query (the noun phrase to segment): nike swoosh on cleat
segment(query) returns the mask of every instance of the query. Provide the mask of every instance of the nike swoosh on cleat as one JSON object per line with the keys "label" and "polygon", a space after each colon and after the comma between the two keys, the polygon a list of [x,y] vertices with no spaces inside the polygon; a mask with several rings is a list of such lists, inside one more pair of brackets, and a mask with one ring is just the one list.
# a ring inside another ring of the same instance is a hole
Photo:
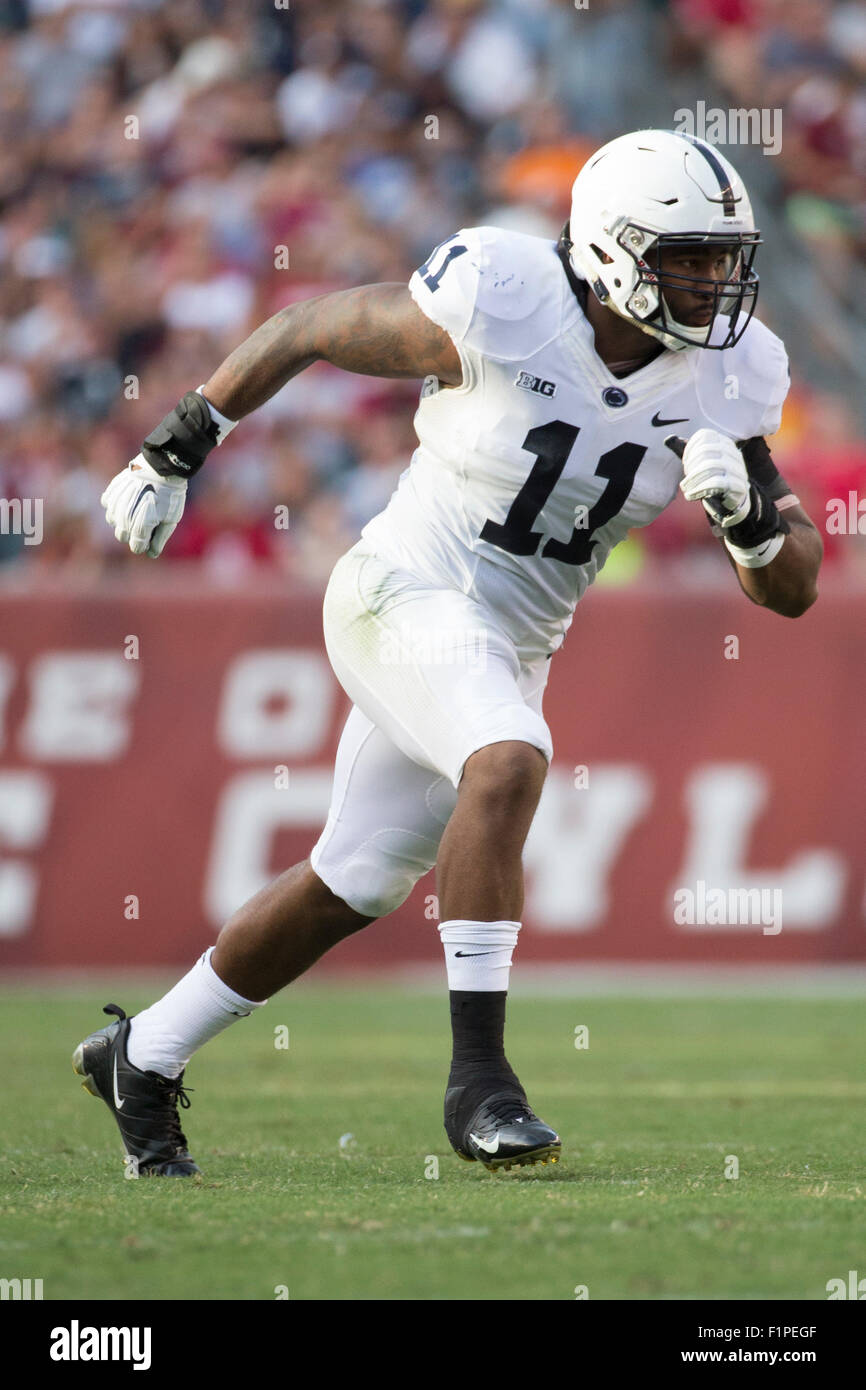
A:
{"label": "nike swoosh on cleat", "polygon": [[471,958],[479,956],[485,956],[496,952],[466,953],[460,951],[456,951],[454,956],[462,958]]}
{"label": "nike swoosh on cleat", "polygon": [[660,427],[677,423],[687,423],[690,417],[666,419],[661,418],[657,411],[650,424],[655,427]]}
{"label": "nike swoosh on cleat", "polygon": [[113,1086],[115,1106],[118,1110],[124,1107],[125,1100],[121,1100],[119,1096],[117,1084],[117,1059],[116,1055],[114,1059],[113,1078]]}
{"label": "nike swoosh on cleat", "polygon": [[487,1153],[492,1154],[496,1153],[499,1147],[500,1139],[498,1134],[494,1141],[487,1141],[482,1139],[476,1135],[470,1133],[469,1138]]}

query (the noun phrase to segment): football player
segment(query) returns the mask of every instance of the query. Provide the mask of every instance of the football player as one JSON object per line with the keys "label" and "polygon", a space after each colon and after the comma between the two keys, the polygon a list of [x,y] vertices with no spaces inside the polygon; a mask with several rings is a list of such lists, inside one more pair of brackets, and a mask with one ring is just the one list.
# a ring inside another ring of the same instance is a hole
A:
{"label": "football player", "polygon": [[704,510],[746,596],[776,613],[795,618],[813,604],[822,550],[819,534],[774,466],[765,438],[777,429],[789,379],[785,347],[753,314],[759,285],[752,266],[759,241],[746,189],[733,167],[714,148],[685,134],[646,129],[615,139],[591,157],[575,181],[571,216],[558,242],[484,226],[461,230],[437,248],[409,282],[356,288],[293,304],[267,321],[158,425],[102,497],[109,524],[133,552],[159,556],[182,514],[187,483],[236,424],[317,359],[369,376],[425,378],[415,422],[419,445],[391,500],[334,569],[324,601],[324,635],[334,672],[353,703],[337,752],[331,811],[308,860],[290,868],[233,915],[211,948],[166,996],[132,1019],[110,1004],[116,1021],[87,1038],[74,1053],[74,1068],[114,1112],[128,1155],[142,1173],[179,1177],[197,1172],[180,1125],[184,1069],[195,1050],[295,979],[336,943],[399,906],[435,863],[454,1050],[445,1098],[445,1129],[455,1152],[490,1168],[557,1158],[561,1144],[556,1131],[535,1115],[503,1049],[506,995],[523,907],[522,850],[553,751],[541,704],[552,655],[562,643],[579,599],[628,529],[650,523],[678,492]]}

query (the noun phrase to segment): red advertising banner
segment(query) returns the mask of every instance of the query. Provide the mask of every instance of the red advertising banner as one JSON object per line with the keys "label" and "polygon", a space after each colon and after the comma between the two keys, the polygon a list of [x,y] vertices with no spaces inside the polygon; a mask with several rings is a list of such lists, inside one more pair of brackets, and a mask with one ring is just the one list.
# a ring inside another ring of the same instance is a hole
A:
{"label": "red advertising banner", "polygon": [[[866,960],[866,740],[863,735],[866,596],[824,596],[804,618],[792,622],[760,610],[740,596],[651,591],[597,591],[581,606],[565,647],[554,659],[545,711],[554,735],[555,758],[525,854],[527,894],[519,959],[540,962],[841,962]],[[5,596],[0,604],[0,967],[183,966],[213,939],[225,918],[268,879],[309,853],[327,813],[334,750],[349,705],[329,668],[322,641],[319,597],[185,592],[178,598],[155,592]],[[343,944],[320,968],[440,962],[434,877],[429,875],[400,910]]]}

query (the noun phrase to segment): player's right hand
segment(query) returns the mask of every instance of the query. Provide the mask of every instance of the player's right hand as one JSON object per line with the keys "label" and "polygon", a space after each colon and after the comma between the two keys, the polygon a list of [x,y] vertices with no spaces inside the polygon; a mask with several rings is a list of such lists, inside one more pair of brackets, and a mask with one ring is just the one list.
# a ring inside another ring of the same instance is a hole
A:
{"label": "player's right hand", "polygon": [[182,516],[185,504],[187,485],[186,477],[160,475],[140,453],[109,483],[100,500],[106,514],[106,520],[113,529],[117,540],[128,545],[133,553],[158,557]]}

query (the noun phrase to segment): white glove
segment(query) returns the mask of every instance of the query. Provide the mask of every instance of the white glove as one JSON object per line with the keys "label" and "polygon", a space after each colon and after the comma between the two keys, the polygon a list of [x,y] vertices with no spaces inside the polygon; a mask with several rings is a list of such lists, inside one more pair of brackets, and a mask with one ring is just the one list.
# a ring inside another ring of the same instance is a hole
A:
{"label": "white glove", "polygon": [[108,524],[113,527],[117,541],[128,544],[133,553],[158,557],[182,516],[185,504],[187,480],[181,477],[165,477],[156,472],[140,453],[125,468],[110,481],[100,500],[105,511]]}
{"label": "white glove", "polygon": [[709,516],[724,528],[736,525],[747,517],[751,509],[750,483],[745,462],[739,449],[731,439],[711,429],[700,429],[688,440],[683,455],[684,476],[679,487],[688,501],[701,500]]}

